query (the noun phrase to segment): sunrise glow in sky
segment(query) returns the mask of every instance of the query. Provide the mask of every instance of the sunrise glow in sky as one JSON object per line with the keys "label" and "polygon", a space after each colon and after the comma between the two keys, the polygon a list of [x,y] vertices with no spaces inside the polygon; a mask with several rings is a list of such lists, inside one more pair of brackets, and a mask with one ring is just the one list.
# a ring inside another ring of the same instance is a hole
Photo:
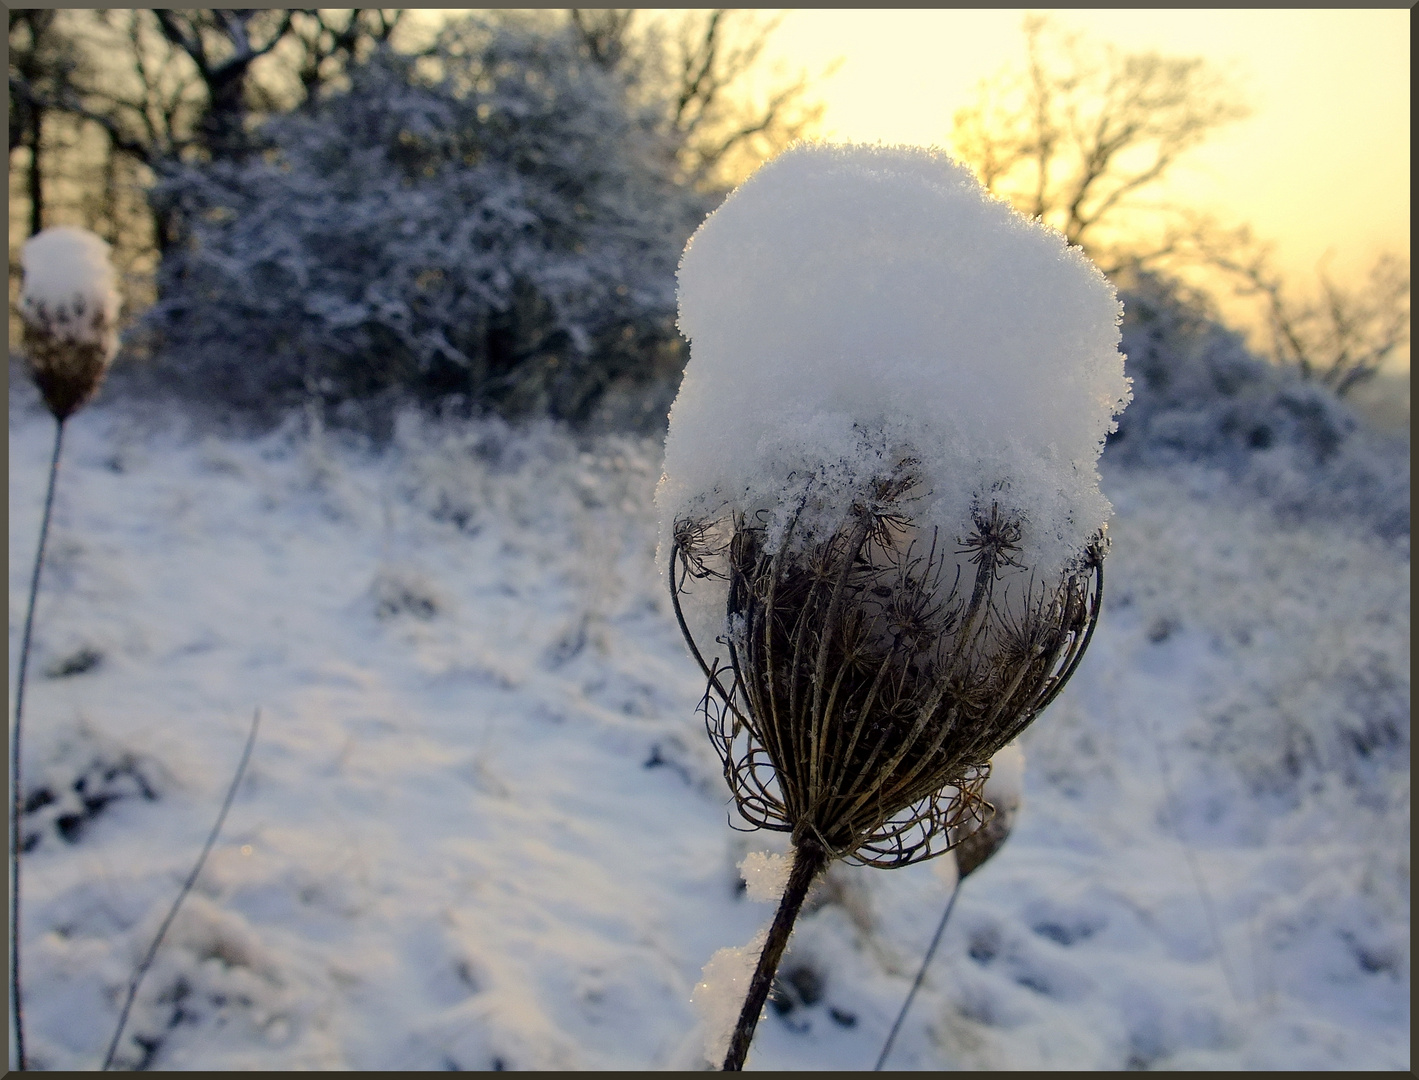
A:
{"label": "sunrise glow in sky", "polygon": [[[1199,10],[1167,11],[1069,10],[1053,14],[1060,25],[1122,49],[1204,57],[1235,77],[1251,97],[1253,116],[1221,130],[1179,164],[1161,196],[1213,211],[1224,220],[1251,224],[1259,234],[1275,242],[1288,269],[1304,275],[1329,251],[1335,274],[1362,270],[1381,249],[1409,254],[1410,46],[1408,10]],[[944,144],[954,111],[969,101],[976,82],[1024,59],[1023,10],[797,10],[786,12],[770,43],[775,60],[815,75],[841,56],[839,68],[812,88],[826,106],[822,134],[839,139]]]}

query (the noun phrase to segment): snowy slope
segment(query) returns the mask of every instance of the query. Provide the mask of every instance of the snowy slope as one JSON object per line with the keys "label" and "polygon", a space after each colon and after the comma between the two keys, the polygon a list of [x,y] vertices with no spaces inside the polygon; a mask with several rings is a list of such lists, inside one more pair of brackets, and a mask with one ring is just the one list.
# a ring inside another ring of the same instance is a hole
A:
{"label": "snowy slope", "polygon": [[[716,949],[748,942],[773,908],[746,898],[735,866],[749,850],[783,849],[782,837],[731,831],[723,782],[694,713],[702,683],[680,642],[654,564],[657,443],[624,439],[579,443],[552,428],[406,424],[382,455],[292,428],[258,440],[216,439],[104,405],[71,422],[26,707],[26,790],[55,797],[25,820],[40,841],[25,860],[25,976],[32,1057],[45,1068],[94,1068],[102,1058],[127,981],[209,830],[256,707],[264,721],[250,770],[203,876],[145,984],[125,1041],[124,1062],[159,1068],[705,1068],[690,992]],[[1105,492],[1115,505],[1103,620],[1076,680],[1027,735],[1024,801],[1011,839],[965,886],[940,952],[888,1064],[896,1068],[1408,1068],[1408,552],[1337,523],[1290,529],[1195,473],[1106,470]],[[870,1068],[947,898],[934,865],[892,871],[835,866],[802,917],[782,970],[797,1004],[761,1023],[749,1068]],[[10,413],[10,610],[12,683],[53,427],[26,386],[15,388]],[[120,796],[90,813],[73,788],[82,775],[86,791]]]}

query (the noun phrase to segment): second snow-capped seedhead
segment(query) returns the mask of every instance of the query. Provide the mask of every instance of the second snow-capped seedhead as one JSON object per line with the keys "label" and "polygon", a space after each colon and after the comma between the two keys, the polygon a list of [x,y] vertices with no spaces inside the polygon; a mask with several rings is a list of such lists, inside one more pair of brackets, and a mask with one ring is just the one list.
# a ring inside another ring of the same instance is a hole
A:
{"label": "second snow-capped seedhead", "polygon": [[42,230],[23,245],[21,258],[24,280],[18,308],[23,324],[23,342],[30,371],[51,413],[61,422],[95,395],[117,351],[120,298],[116,286],[116,276],[109,259],[109,245],[88,230],[66,225]]}
{"label": "second snow-capped seedhead", "polygon": [[986,193],[969,172],[939,152],[913,148],[799,145],[759,170],[701,225],[686,248],[679,274],[680,328],[690,342],[690,359],[671,415],[657,503],[661,519],[660,557],[686,637],[711,681],[703,708],[740,812],[753,825],[786,831],[824,854],[890,867],[937,854],[968,833],[983,811],[979,791],[990,758],[1036,717],[1074,671],[1098,615],[1107,503],[1095,467],[1105,438],[1130,396],[1118,347],[1120,307],[1112,286],[1077,247]]}

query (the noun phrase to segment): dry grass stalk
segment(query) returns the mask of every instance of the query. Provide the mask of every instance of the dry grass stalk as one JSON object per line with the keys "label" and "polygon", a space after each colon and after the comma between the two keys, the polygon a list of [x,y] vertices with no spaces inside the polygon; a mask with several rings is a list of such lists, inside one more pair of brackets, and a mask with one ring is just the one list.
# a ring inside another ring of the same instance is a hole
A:
{"label": "dry grass stalk", "polygon": [[991,797],[992,814],[982,826],[960,837],[951,849],[955,862],[956,880],[947,903],[907,996],[890,1030],[873,1070],[881,1071],[939,945],[965,879],[993,856],[1010,834],[1019,805],[1018,795],[1003,800],[992,794],[987,785],[986,794]]}
{"label": "dry grass stalk", "polygon": [[[842,524],[829,535],[796,537],[807,496],[779,532],[741,514],[676,522],[669,565],[671,594],[682,630],[709,683],[700,707],[739,812],[751,826],[791,833],[795,865],[724,1066],[740,1069],[775,968],[811,879],[834,858],[894,868],[939,855],[975,832],[991,814],[981,794],[991,756],[1023,731],[1055,697],[1078,665],[1099,615],[1104,547],[1102,535],[1057,580],[1039,581],[1017,561],[1022,529],[993,503],[977,510],[973,531],[952,551],[939,533],[917,530],[910,509],[921,493],[911,460],[859,493]],[[680,597],[714,582],[725,591],[725,631],[712,651],[701,648],[686,624]]]}

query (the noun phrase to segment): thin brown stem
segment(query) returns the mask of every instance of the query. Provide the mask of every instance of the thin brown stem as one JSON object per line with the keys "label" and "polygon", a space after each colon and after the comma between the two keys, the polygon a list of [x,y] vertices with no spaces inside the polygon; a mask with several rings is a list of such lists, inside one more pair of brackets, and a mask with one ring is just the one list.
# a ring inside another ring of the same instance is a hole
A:
{"label": "thin brown stem", "polygon": [[12,798],[11,833],[11,980],[12,1012],[15,1028],[17,1066],[22,1072],[27,1066],[25,1046],[21,989],[20,926],[20,859],[22,842],[21,817],[24,810],[21,745],[24,696],[37,594],[53,506],[64,431],[64,421],[56,418],[56,432],[35,562],[31,582],[18,666],[14,728],[12,733],[11,776]]}
{"label": "thin brown stem", "polygon": [[100,1070],[107,1071],[111,1066],[137,992],[186,896],[190,893],[218,836],[247,768],[257,736],[260,720],[260,707],[254,713],[248,736],[236,770],[216,820],[193,868],[185,881],[131,980],[120,1016]]}
{"label": "thin brown stem", "polygon": [[795,843],[794,858],[787,886],[770,929],[731,1040],[722,1071],[742,1071],[756,1026],[769,994],[773,980],[799,912],[812,882],[828,862],[828,856],[816,842],[806,839]]}

